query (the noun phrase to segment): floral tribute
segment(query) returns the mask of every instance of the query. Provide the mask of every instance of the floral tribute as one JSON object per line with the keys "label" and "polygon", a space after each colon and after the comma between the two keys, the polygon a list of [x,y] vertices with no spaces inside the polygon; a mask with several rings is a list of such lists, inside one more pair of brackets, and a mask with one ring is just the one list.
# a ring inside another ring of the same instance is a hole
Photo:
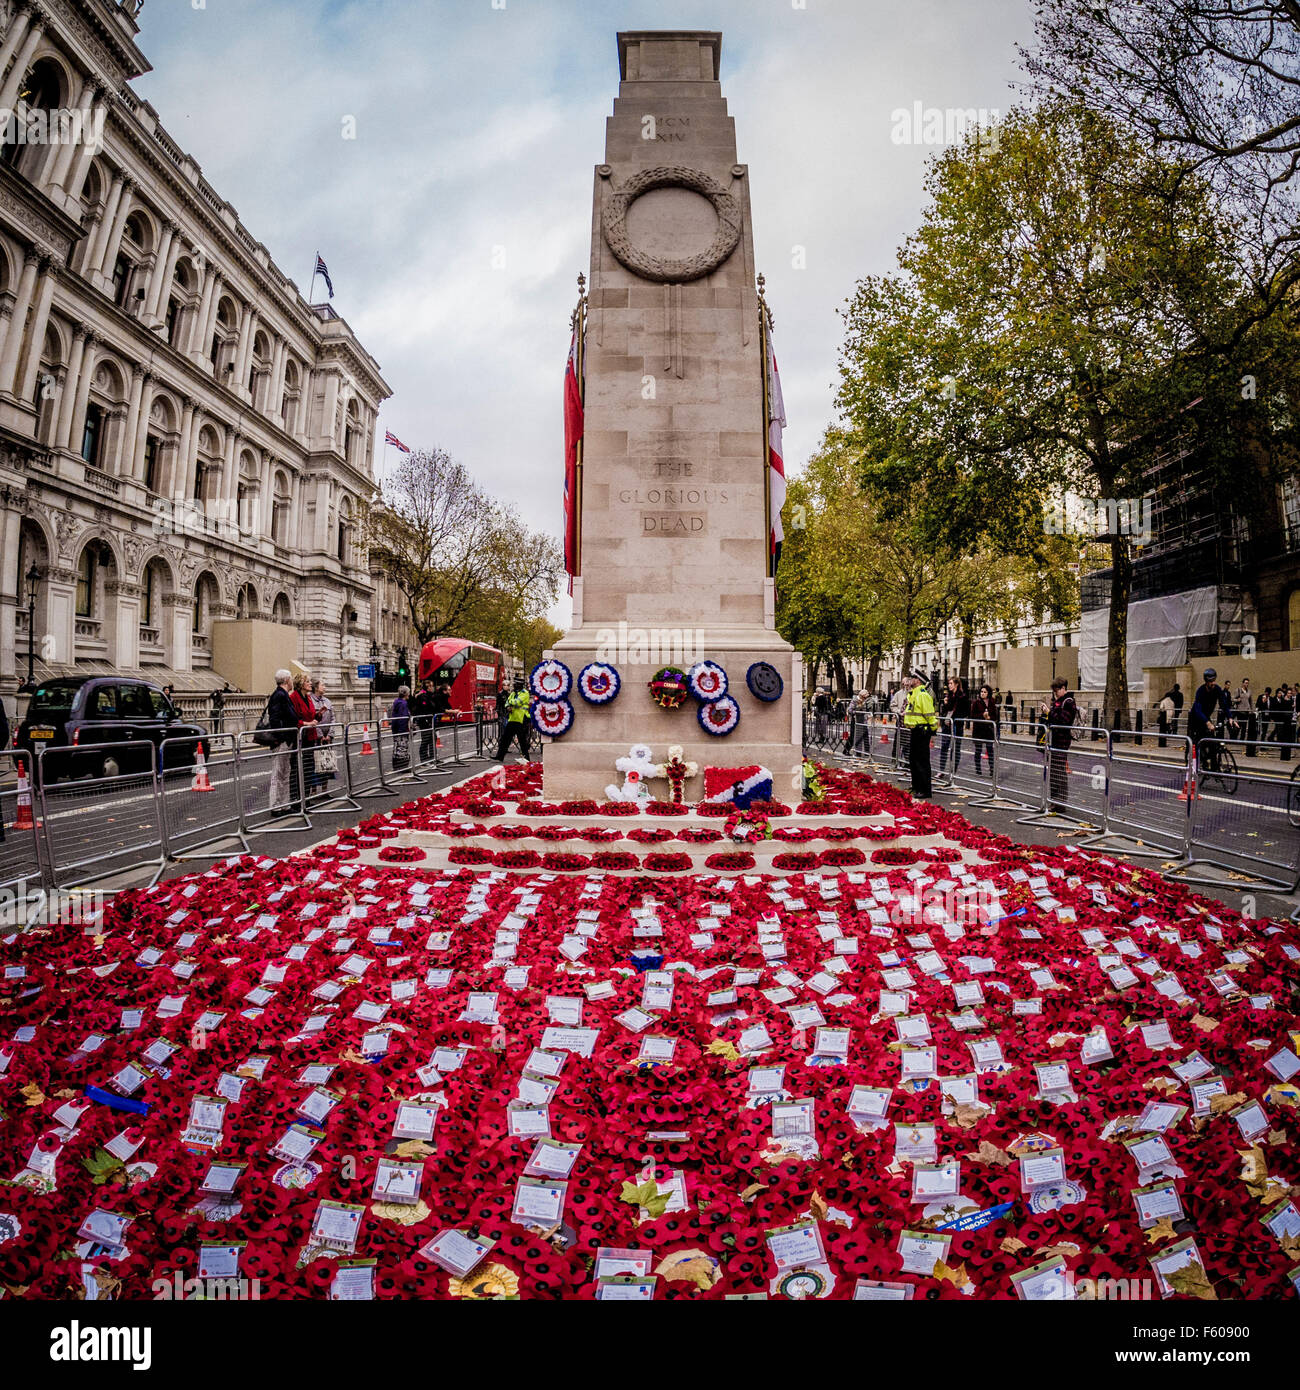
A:
{"label": "floral tribute", "polygon": [[462,865],[358,861],[359,843],[394,825],[434,825],[532,802],[537,770],[511,767],[365,822],[327,848],[344,854],[232,858],[204,873],[118,894],[95,922],[34,927],[0,941],[0,1283],[11,1298],[141,1300],[224,1259],[266,1299],[625,1298],[716,1299],[732,1296],[1034,1299],[1061,1285],[1149,1279],[1152,1298],[1293,1298],[1300,1279],[1298,925],[1243,917],[1147,870],[1067,847],[1026,847],[860,776],[822,768],[826,830],[885,815],[893,837],[930,837],[944,854],[898,845],[858,867],[836,861],[856,844],[786,851],[817,863],[784,876],[758,870],[748,847],[719,852],[705,871],[666,848],[640,874],[634,854],[456,846]]}
{"label": "floral tribute", "polygon": [[540,662],[531,670],[529,681],[529,686],[532,693],[538,700],[551,702],[566,700],[570,693],[573,683],[572,673],[566,665],[554,659],[548,659]]}
{"label": "floral tribute", "polygon": [[677,710],[686,700],[689,690],[686,673],[677,667],[668,666],[658,670],[648,684],[652,700],[658,707],[667,711]]}
{"label": "floral tribute", "polygon": [[740,720],[740,705],[731,695],[722,697],[699,705],[697,713],[697,719],[702,729],[707,733],[714,736],[724,736],[729,734],[737,727]]}
{"label": "floral tribute", "polygon": [[657,765],[655,776],[666,779],[669,785],[669,802],[674,811],[683,804],[685,783],[688,779],[697,775],[699,769],[696,761],[684,759],[682,745],[673,745],[668,750],[668,757],[664,762]]}
{"label": "floral tribute", "polygon": [[600,663],[590,663],[580,671],[577,680],[578,692],[584,700],[593,705],[601,705],[611,702],[618,694],[621,687],[621,679],[616,668],[611,665]]}
{"label": "floral tribute", "polygon": [[549,700],[540,699],[533,702],[530,714],[531,722],[540,734],[553,738],[560,738],[572,728],[574,717],[573,705],[566,699]]}
{"label": "floral tribute", "polygon": [[691,694],[697,701],[706,702],[718,700],[728,694],[728,678],[725,669],[716,663],[708,661],[700,661],[691,667],[688,673],[688,682]]}

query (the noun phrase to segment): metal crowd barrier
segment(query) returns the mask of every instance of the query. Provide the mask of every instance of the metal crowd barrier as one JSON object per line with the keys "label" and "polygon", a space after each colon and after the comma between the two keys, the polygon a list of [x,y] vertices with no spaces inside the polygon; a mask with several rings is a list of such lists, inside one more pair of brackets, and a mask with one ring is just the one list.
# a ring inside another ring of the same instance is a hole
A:
{"label": "metal crowd barrier", "polygon": [[[1246,739],[1201,739],[1200,768],[1193,767],[1192,741],[1185,735],[1166,734],[1159,745],[1149,731],[1106,730],[1097,743],[1076,731],[1070,750],[1053,750],[1041,721],[1003,720],[993,747],[993,775],[975,771],[973,730],[967,727],[959,753],[955,729],[950,731],[945,780],[936,768],[935,789],[984,796],[973,805],[1005,805],[1027,811],[1017,822],[1056,824],[1062,819],[1103,826],[1100,832],[1078,842],[1084,847],[1117,850],[1132,856],[1187,861],[1169,876],[1211,885],[1223,881],[1186,872],[1197,863],[1248,875],[1292,893],[1300,887],[1300,745],[1273,746],[1277,759],[1250,758],[1246,750],[1258,742]],[[855,715],[850,719],[846,745],[834,750],[884,776],[906,778],[910,733],[891,716]],[[943,720],[932,746],[943,759]],[[805,719],[805,728],[815,739],[816,729]]]}
{"label": "metal crowd barrier", "polygon": [[1185,859],[1189,850],[1192,801],[1190,778],[1192,740],[1185,735],[1163,734],[1162,757],[1146,752],[1141,736],[1132,731],[1110,730],[1106,737],[1107,790],[1101,834],[1079,841],[1084,847],[1121,849],[1134,857]]}
{"label": "metal crowd barrier", "polygon": [[[65,880],[74,876],[83,883],[131,868],[165,864],[162,804],[154,744],[146,739],[62,747],[42,747],[37,760],[37,783],[41,821],[49,860],[51,884],[58,888],[69,886]],[[52,780],[64,774],[71,779],[66,782]]]}
{"label": "metal crowd barrier", "polygon": [[34,768],[31,754],[25,750],[0,750],[0,888],[12,888],[33,881],[42,886],[48,886],[48,871],[41,852],[38,794],[34,788]]}
{"label": "metal crowd barrier", "polygon": [[282,741],[273,748],[258,742],[258,731],[244,731],[236,739],[237,774],[241,831],[243,835],[282,833],[310,829],[312,824],[306,808],[304,789],[311,766],[305,768],[300,730],[296,727],[259,731]]}
{"label": "metal crowd barrier", "polygon": [[1202,738],[1198,744],[1195,762],[1195,793],[1191,809],[1188,864],[1176,873],[1186,882],[1214,884],[1220,880],[1191,874],[1187,871],[1200,862],[1233,872],[1244,873],[1293,893],[1300,885],[1300,778],[1267,775],[1237,757],[1246,741]]}
{"label": "metal crowd barrier", "polygon": [[381,733],[382,725],[377,722],[373,730],[367,721],[345,724],[343,752],[346,761],[349,795],[359,801],[364,799],[389,796],[395,791],[386,778],[384,758],[385,748]]}
{"label": "metal crowd barrier", "polygon": [[[244,830],[240,784],[240,766],[236,751],[239,733],[164,738],[161,745],[161,767],[159,772],[164,862],[213,861],[239,850],[248,851],[249,845]],[[226,845],[223,851],[204,852],[217,845]]]}

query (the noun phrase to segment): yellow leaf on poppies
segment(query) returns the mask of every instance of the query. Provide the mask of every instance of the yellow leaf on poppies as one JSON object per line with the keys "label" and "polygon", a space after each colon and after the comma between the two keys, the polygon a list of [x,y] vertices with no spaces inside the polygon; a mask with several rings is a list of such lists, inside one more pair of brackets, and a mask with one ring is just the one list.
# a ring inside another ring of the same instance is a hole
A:
{"label": "yellow leaf on poppies", "polygon": [[716,1039],[705,1049],[708,1054],[721,1056],[728,1060],[739,1060],[739,1053],[732,1043],[724,1039]]}
{"label": "yellow leaf on poppies", "polygon": [[1013,1237],[1008,1236],[1000,1242],[1000,1248],[1003,1252],[1014,1254],[1021,1250],[1028,1248],[1025,1242],[1023,1242]]}
{"label": "yellow leaf on poppies", "polygon": [[1205,1301],[1217,1301],[1217,1295],[1209,1281],[1204,1269],[1198,1262],[1194,1261],[1164,1277],[1177,1294],[1178,1293],[1192,1296]]}
{"label": "yellow leaf on poppies", "polygon": [[1191,1021],[1193,1025],[1202,1031],[1210,1033],[1216,1030],[1220,1025],[1218,1021],[1197,1012],[1193,1017]]}
{"label": "yellow leaf on poppies", "polygon": [[652,1217],[662,1215],[667,1205],[670,1193],[659,1193],[657,1183],[654,1178],[650,1178],[638,1185],[625,1180],[622,1185],[620,1197],[622,1201],[637,1205],[643,1209]]}
{"label": "yellow leaf on poppies", "polygon": [[974,1161],[996,1166],[1009,1166],[1016,1161],[1013,1157],[987,1140],[982,1140],[977,1151],[968,1155]]}
{"label": "yellow leaf on poppies", "polygon": [[718,1263],[705,1252],[697,1249],[677,1251],[664,1258],[653,1272],[669,1281],[693,1282],[704,1291],[710,1289],[720,1276]]}
{"label": "yellow leaf on poppies", "polygon": [[1300,1235],[1284,1235],[1281,1239],[1281,1246],[1283,1253],[1292,1258],[1300,1257]]}
{"label": "yellow leaf on poppies", "polygon": [[1152,1243],[1175,1238],[1176,1234],[1174,1230],[1171,1217],[1167,1216],[1161,1218],[1151,1227],[1146,1230],[1146,1237],[1148,1242]]}
{"label": "yellow leaf on poppies", "polygon": [[1267,1137],[1267,1141],[1270,1146],[1279,1146],[1288,1143],[1288,1134],[1283,1130],[1269,1130]]}
{"label": "yellow leaf on poppies", "polygon": [[743,1190],[740,1195],[742,1199],[747,1202],[759,1194],[767,1190],[767,1183],[755,1182]]}
{"label": "yellow leaf on poppies", "polygon": [[394,1150],[395,1156],[408,1159],[429,1157],[437,1153],[436,1147],[423,1140],[415,1139],[400,1142]]}
{"label": "yellow leaf on poppies", "polygon": [[19,1093],[24,1097],[26,1106],[33,1107],[42,1105],[47,1098],[37,1083],[33,1082],[21,1088]]}
{"label": "yellow leaf on poppies", "polygon": [[810,1200],[810,1211],[814,1218],[818,1220],[826,1220],[828,1217],[828,1205],[818,1192],[814,1192]]}
{"label": "yellow leaf on poppies", "polygon": [[1211,1098],[1210,1108],[1211,1114],[1220,1114],[1233,1109],[1247,1100],[1246,1093],[1221,1094]]}
{"label": "yellow leaf on poppies", "polygon": [[989,1112],[988,1108],[981,1105],[965,1103],[958,1103],[954,1109],[954,1117],[959,1127],[966,1129],[974,1128]]}
{"label": "yellow leaf on poppies", "polygon": [[416,1205],[393,1203],[373,1203],[371,1210],[377,1218],[405,1225],[414,1225],[426,1219],[430,1214],[430,1207],[421,1199]]}
{"label": "yellow leaf on poppies", "polygon": [[942,1281],[946,1280],[953,1283],[955,1287],[961,1288],[970,1284],[971,1280],[964,1265],[958,1264],[950,1267],[940,1260],[935,1263],[933,1272],[934,1277]]}

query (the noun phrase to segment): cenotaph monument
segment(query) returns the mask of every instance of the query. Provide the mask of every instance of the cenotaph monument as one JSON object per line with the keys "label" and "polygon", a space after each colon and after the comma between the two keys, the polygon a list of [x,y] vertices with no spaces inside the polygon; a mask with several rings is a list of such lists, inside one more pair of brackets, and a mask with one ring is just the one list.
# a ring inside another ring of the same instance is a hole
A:
{"label": "cenotaph monument", "polygon": [[[737,162],[736,133],[719,82],[720,33],[656,31],[619,33],[620,89],[606,128],[605,162],[596,168],[583,357],[585,389],[573,627],[548,656],[570,668],[572,724],[563,736],[543,744],[545,797],[600,798],[632,744],[647,744],[660,763],[677,744],[697,770],[684,786],[687,801],[703,796],[705,769],[764,767],[772,773],[775,797],[797,801],[802,749],[802,658],[776,633],[769,547],[765,364],[755,272],[747,167]],[[723,668],[738,723],[722,736],[702,728],[696,697],[669,711],[654,701],[648,682],[666,665],[687,670],[701,660]],[[617,697],[601,705],[585,701],[576,679],[591,662],[613,665],[621,683]],[[657,782],[652,794],[667,798],[667,782]]]}

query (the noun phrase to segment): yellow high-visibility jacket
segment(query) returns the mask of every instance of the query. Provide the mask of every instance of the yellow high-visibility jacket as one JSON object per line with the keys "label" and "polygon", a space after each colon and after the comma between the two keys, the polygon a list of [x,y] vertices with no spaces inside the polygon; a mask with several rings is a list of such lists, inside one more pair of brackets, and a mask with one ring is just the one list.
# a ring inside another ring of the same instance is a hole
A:
{"label": "yellow high-visibility jacket", "polygon": [[930,691],[925,685],[919,685],[909,692],[904,710],[904,725],[909,728],[924,727],[934,731],[938,726],[934,702]]}

